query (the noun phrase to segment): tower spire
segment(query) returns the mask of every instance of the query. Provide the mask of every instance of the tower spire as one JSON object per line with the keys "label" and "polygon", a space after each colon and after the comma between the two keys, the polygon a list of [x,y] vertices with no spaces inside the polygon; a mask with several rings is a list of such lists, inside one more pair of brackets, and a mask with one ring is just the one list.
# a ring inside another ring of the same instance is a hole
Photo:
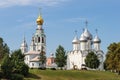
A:
{"label": "tower spire", "polygon": [[24,43],[26,40],[25,39],[25,35],[24,33],[23,39]]}
{"label": "tower spire", "polygon": [[20,48],[23,54],[24,53],[28,51],[28,49],[27,43],[25,37],[25,36],[24,34],[23,41]]}

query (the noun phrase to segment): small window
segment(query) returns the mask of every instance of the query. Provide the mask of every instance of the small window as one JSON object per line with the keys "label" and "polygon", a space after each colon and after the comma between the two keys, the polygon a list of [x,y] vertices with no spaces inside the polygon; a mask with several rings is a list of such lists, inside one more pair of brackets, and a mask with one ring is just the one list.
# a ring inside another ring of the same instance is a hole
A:
{"label": "small window", "polygon": [[40,42],[40,37],[38,37],[38,42]]}
{"label": "small window", "polygon": [[32,63],[32,66],[34,66],[34,63]]}

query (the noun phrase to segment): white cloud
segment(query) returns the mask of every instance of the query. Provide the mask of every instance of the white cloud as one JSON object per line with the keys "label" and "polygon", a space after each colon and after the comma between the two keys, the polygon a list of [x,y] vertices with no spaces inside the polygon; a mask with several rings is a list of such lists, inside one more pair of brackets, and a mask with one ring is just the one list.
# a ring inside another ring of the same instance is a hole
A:
{"label": "white cloud", "polygon": [[[27,22],[29,23],[24,23],[18,26],[15,27],[19,28],[23,29],[28,28],[26,29],[30,28],[28,29],[35,27],[36,26],[35,22]],[[19,30],[21,29],[17,29]]]}
{"label": "white cloud", "polygon": [[40,5],[45,6],[52,6],[65,2],[69,0],[0,0],[0,8],[8,7],[15,6],[23,6],[34,5],[32,6],[37,5],[39,5],[42,6]]}
{"label": "white cloud", "polygon": [[64,21],[71,22],[75,22],[86,21],[87,19],[88,18],[76,17],[78,18],[73,18],[67,19]]}

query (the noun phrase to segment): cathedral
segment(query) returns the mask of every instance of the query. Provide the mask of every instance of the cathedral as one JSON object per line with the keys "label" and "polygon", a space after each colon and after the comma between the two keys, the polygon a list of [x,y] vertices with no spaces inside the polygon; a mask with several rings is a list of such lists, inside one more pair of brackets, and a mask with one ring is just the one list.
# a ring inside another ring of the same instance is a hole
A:
{"label": "cathedral", "polygon": [[46,55],[46,36],[44,32],[44,29],[42,27],[44,21],[43,20],[42,16],[40,15],[39,15],[36,21],[37,25],[37,27],[36,31],[32,37],[31,43],[29,47],[29,49],[26,41],[24,36],[24,39],[20,47],[20,48],[22,52],[25,56],[25,59],[24,60],[27,65],[31,68],[39,68],[45,66],[45,64],[42,64],[40,61],[40,54],[42,54]]}
{"label": "cathedral", "polygon": [[[73,50],[68,52],[67,57],[67,70],[75,69],[79,69],[86,68],[85,61],[85,59],[88,53],[92,51],[93,52],[97,55],[100,62],[100,64],[98,68],[98,70],[103,70],[103,63],[104,57],[104,53],[100,48],[101,40],[98,36],[97,31],[96,32],[96,36],[93,38],[92,34],[88,31],[87,27],[83,30],[83,31],[79,39],[78,39],[77,35],[75,36],[72,42],[73,48]],[[87,23],[85,24],[87,25]]]}

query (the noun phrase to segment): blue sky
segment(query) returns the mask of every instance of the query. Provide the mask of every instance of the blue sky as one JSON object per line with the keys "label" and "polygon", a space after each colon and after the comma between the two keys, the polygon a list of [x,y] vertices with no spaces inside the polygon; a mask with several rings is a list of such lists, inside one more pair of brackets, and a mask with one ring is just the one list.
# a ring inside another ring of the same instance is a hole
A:
{"label": "blue sky", "polygon": [[82,32],[82,31],[85,26],[85,21],[87,18],[88,22],[88,27],[89,31],[93,34],[93,38],[95,35],[95,29],[98,29],[98,34],[100,38],[102,41],[101,45],[101,49],[105,52],[106,52],[109,45],[111,43],[120,41],[120,7],[120,0],[0,0],[0,37],[2,37],[6,43],[7,43],[11,50],[14,50],[19,48],[21,43],[23,39],[24,34],[25,34],[28,45],[30,45],[31,38],[37,27],[36,20],[38,16],[39,11],[38,8],[41,7],[42,9],[42,15],[44,19],[44,23],[43,28],[45,29],[45,33],[47,37],[47,55],[48,55],[52,52],[54,53],[59,44],[61,45],[68,51],[72,50],[72,43],[71,43],[75,35],[75,30],[77,30],[77,34],[79,38]]}

